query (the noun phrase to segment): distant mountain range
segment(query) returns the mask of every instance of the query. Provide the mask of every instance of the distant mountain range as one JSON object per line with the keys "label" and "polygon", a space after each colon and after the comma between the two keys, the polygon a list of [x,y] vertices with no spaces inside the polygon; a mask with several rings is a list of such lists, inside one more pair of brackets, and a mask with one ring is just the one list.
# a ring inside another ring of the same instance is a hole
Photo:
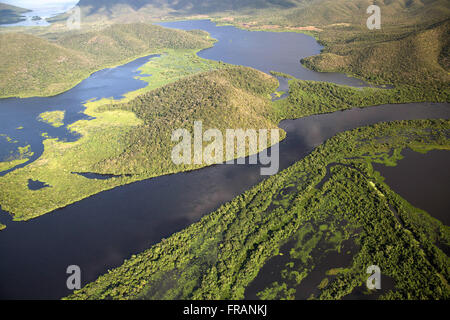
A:
{"label": "distant mountain range", "polygon": [[[373,0],[80,0],[78,4],[87,20],[110,19],[123,23],[148,22],[148,18],[158,19],[170,16],[179,16],[186,17],[198,15],[204,15],[224,17],[252,17],[265,24],[312,25],[327,25],[339,23],[365,24],[366,10],[369,5],[373,4]],[[450,8],[447,0],[390,0],[377,3],[381,8],[383,16],[383,23],[397,24],[407,24],[416,23],[412,20],[433,20],[440,21],[450,15]],[[22,20],[21,14],[29,10],[0,3],[0,23],[14,23]],[[68,18],[66,13],[47,20],[50,22],[62,21]]]}
{"label": "distant mountain range", "polygon": [[262,9],[274,7],[285,8],[292,8],[297,6],[300,1],[296,0],[206,0],[119,0],[80,0],[78,5],[83,8],[89,8],[88,13],[104,12],[106,11],[113,12],[115,7],[127,7],[135,11],[145,8],[165,9],[169,12],[174,11],[181,15],[194,14],[207,14],[228,11],[236,11],[246,9]]}
{"label": "distant mountain range", "polygon": [[[366,26],[368,5],[374,4],[374,0],[80,0],[78,4],[82,9],[83,32],[100,29],[113,24],[149,23],[178,18],[211,18],[226,22],[230,22],[237,26],[256,30],[306,28],[318,30],[316,35],[324,46],[323,54],[303,60],[308,67],[317,71],[330,72],[340,72],[354,75],[371,82],[396,84],[403,83],[419,85],[426,83],[434,83],[440,86],[448,83],[450,66],[449,54],[450,50],[450,13],[449,0],[389,0],[375,2],[381,7],[383,28],[378,32],[369,31]],[[68,17],[68,13],[47,19],[47,21],[65,23]],[[113,58],[117,52],[113,47],[105,49]],[[3,5],[0,9],[11,10]]]}
{"label": "distant mountain range", "polygon": [[[81,8],[85,18],[94,20],[103,19],[114,20],[121,23],[148,22],[149,19],[154,20],[170,17],[184,17],[204,15],[226,18],[236,17],[238,16],[247,22],[254,22],[254,19],[262,24],[301,25],[327,25],[347,23],[364,25],[367,18],[366,8],[373,4],[374,0],[80,0],[78,4]],[[450,16],[450,9],[448,0],[391,0],[374,2],[381,7],[383,18],[383,23],[399,25],[412,24],[422,20],[439,22]]]}

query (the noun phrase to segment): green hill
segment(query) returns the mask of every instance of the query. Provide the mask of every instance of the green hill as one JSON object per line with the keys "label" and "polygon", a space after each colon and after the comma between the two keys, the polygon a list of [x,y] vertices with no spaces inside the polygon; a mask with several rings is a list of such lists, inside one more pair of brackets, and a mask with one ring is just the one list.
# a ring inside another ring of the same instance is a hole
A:
{"label": "green hill", "polygon": [[[282,28],[288,29],[311,26],[316,27],[315,35],[325,47],[321,55],[303,60],[306,66],[318,71],[345,72],[375,83],[407,84],[421,86],[425,83],[433,83],[433,85],[444,86],[449,80],[449,71],[448,54],[449,50],[450,8],[448,0],[404,0],[382,1],[362,0],[314,0],[310,1],[299,1],[298,7],[288,10],[275,10],[271,12],[263,12],[254,18],[236,17],[233,24],[259,29]],[[365,26],[368,16],[366,10],[370,4],[380,5],[382,25],[381,30],[371,31]]]}
{"label": "green hill", "polygon": [[227,67],[222,69],[187,77],[168,85],[139,96],[128,103],[110,106],[104,110],[112,111],[117,109],[132,111],[144,123],[129,133],[125,140],[124,152],[96,164],[92,168],[94,172],[121,174],[142,174],[153,176],[166,174],[203,167],[204,165],[188,165],[180,167],[171,161],[171,154],[174,147],[177,143],[171,142],[171,136],[174,128],[183,128],[193,132],[193,126],[195,121],[202,119],[204,129],[213,128],[218,129],[225,133],[226,128],[247,129],[277,129],[276,122],[271,120],[272,116],[272,108],[269,97],[276,90],[278,83],[275,79],[262,72],[244,67]]}
{"label": "green hill", "polygon": [[[209,1],[191,0],[124,0],[104,1],[82,0],[78,3],[83,12],[84,27],[88,32],[93,25],[111,24],[116,22],[155,21],[178,18],[210,17],[218,21],[223,21],[243,28],[288,31],[305,28],[312,31],[325,48],[319,56],[307,58],[302,62],[309,68],[319,71],[346,72],[376,84],[390,83],[397,85],[405,84],[422,87],[426,84],[435,87],[444,87],[449,80],[449,26],[450,8],[447,0],[408,0],[374,1],[381,7],[382,17],[382,29],[378,31],[371,31],[366,28],[367,7],[375,2],[371,0],[251,0],[228,1],[214,0]],[[130,26],[112,26],[102,31],[93,31],[78,35],[59,33],[52,35],[59,39],[55,43],[84,54],[88,60],[94,59],[97,67],[116,63],[130,57],[138,56],[148,48],[157,48],[165,45],[172,46],[185,47],[186,43],[174,43],[181,39],[172,32],[153,29],[148,26],[134,24]],[[186,37],[186,41],[197,41],[192,34]],[[170,34],[179,40],[168,41]],[[160,45],[156,39],[163,40]]]}
{"label": "green hill", "polygon": [[114,14],[117,10],[130,11],[148,10],[156,8],[163,11],[180,15],[218,13],[228,11],[236,11],[260,9],[273,8],[294,8],[299,1],[293,0],[229,0],[225,1],[221,0],[211,0],[207,1],[201,0],[116,0],[80,0],[78,5],[89,14],[101,13]]}
{"label": "green hill", "polygon": [[[125,98],[113,103],[108,99],[87,103],[85,113],[95,119],[89,121],[81,120],[69,127],[83,136],[77,142],[67,142],[50,139],[45,140],[44,152],[39,160],[23,168],[18,169],[0,178],[0,202],[3,210],[11,213],[15,220],[28,220],[68,205],[108,189],[157,176],[205,167],[207,164],[178,166],[172,162],[171,155],[173,148],[177,143],[171,141],[173,129],[182,128],[192,132],[194,121],[202,120],[205,130],[209,128],[228,129],[262,129],[277,128],[275,122],[270,119],[272,109],[270,95],[278,86],[277,80],[262,72],[244,67],[220,65],[220,69],[187,76],[148,92],[135,98]],[[87,179],[72,172],[115,173],[117,178],[106,180]],[[53,188],[46,188],[37,193],[29,189],[27,182],[30,178],[48,183]],[[40,118],[49,118],[43,113]]]}
{"label": "green hill", "polygon": [[157,52],[167,48],[176,49],[196,49],[208,47],[212,44],[206,38],[206,34],[201,34],[193,32],[187,32],[179,30],[173,30],[153,25],[145,24],[124,24],[122,25],[113,25],[100,31],[96,31],[75,35],[67,35],[57,40],[57,43],[62,46],[80,52],[89,57],[95,58],[96,62],[101,65],[106,64],[113,64],[131,57],[138,56],[150,51]]}
{"label": "green hill", "polygon": [[363,29],[359,31],[343,28],[342,32],[339,37],[335,36],[339,29],[334,30],[328,29],[320,34],[321,40],[327,47],[322,54],[304,59],[303,63],[312,69],[324,72],[340,72],[349,73],[375,83],[411,84],[421,86],[425,84],[431,84],[445,86],[450,79],[449,73],[450,65],[448,60],[450,44],[450,19],[429,26],[415,28],[411,27],[401,30],[390,27],[380,33],[372,33]]}
{"label": "green hill", "polygon": [[0,97],[12,96],[19,95],[23,96],[30,95],[49,95],[58,93],[71,87],[78,81],[89,74],[89,71],[95,69],[95,64],[92,60],[73,50],[67,49],[43,39],[27,34],[5,33],[7,34],[0,34],[0,55],[2,58],[2,64],[0,64]]}
{"label": "green hill", "polygon": [[377,5],[381,8],[382,24],[387,25],[400,25],[415,24],[419,22],[440,21],[448,17],[450,13],[450,8],[447,0],[398,0],[384,1],[362,0],[312,0],[310,1],[298,1],[298,6],[286,13],[278,16],[274,13],[271,19],[302,25],[329,26],[335,24],[351,24],[355,25],[366,26],[366,22],[369,15],[366,12],[367,8],[373,4]]}
{"label": "green hill", "polygon": [[[256,30],[283,30],[290,31],[304,28],[315,35],[325,47],[322,55],[303,60],[307,67],[320,71],[346,72],[375,83],[407,84],[421,86],[425,83],[442,86],[449,81],[448,55],[450,7],[447,0],[400,0],[384,1],[362,0],[247,0],[231,1],[213,0],[209,1],[191,0],[126,0],[104,1],[81,0],[79,4],[83,11],[87,21],[130,21],[150,19],[154,21],[178,18],[208,17],[244,28]],[[382,17],[382,29],[378,31],[367,30],[366,21],[369,16],[366,12],[368,6],[374,4],[380,6]]]}
{"label": "green hill", "polygon": [[57,94],[69,89],[98,69],[120,64],[144,55],[161,52],[165,49],[202,49],[210,46],[212,41],[205,38],[207,34],[166,29],[158,26],[143,24],[130,24],[128,25],[114,25],[100,31],[67,35],[59,35],[57,40],[51,41],[28,34],[8,33],[0,33],[0,53],[3,62],[0,66],[0,97],[21,96],[44,96]]}

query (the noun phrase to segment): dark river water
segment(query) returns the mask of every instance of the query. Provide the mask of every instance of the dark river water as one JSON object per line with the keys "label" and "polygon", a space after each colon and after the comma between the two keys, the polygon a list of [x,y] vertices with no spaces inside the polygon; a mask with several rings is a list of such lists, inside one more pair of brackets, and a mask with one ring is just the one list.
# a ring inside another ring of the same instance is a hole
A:
{"label": "dark river water", "polygon": [[[261,181],[260,167],[256,165],[216,165],[201,170],[160,177],[116,188],[99,194],[29,222],[13,222],[8,214],[0,210],[0,221],[7,225],[7,229],[0,233],[0,299],[54,299],[63,297],[70,293],[66,288],[66,270],[69,265],[81,266],[83,285],[94,280],[109,269],[119,266],[124,260],[197,221],[203,216]],[[43,131],[67,140],[78,138],[69,136],[65,127],[52,133],[50,126],[36,121],[36,116],[43,111],[54,110],[66,110],[65,126],[84,117],[82,102],[94,98],[120,96],[129,91],[145,86],[144,82],[134,79],[138,67],[148,61],[148,56],[118,68],[98,72],[75,88],[61,95],[50,98],[10,99],[0,100],[0,133],[5,133],[21,141],[32,145],[32,150],[38,154],[43,139],[31,140]],[[389,105],[345,111],[293,120],[283,121],[280,125],[287,133],[287,137],[280,145],[280,169],[286,168],[302,158],[327,139],[339,132],[383,121],[430,118],[450,118],[449,104],[423,104]],[[319,49],[315,41],[301,34],[294,35],[307,42],[292,53],[297,61],[302,56],[311,54],[309,46],[313,44],[315,52]],[[255,33],[266,46],[273,38],[273,33]],[[329,81],[336,82],[336,74],[328,74]],[[287,34],[289,44],[294,34]],[[274,61],[280,57],[279,53],[275,53]],[[25,130],[15,130],[19,126],[23,126]],[[345,76],[343,81],[353,81]],[[16,131],[25,134],[21,138]],[[279,65],[283,66],[283,60],[279,60]],[[227,39],[222,38],[218,45]]]}
{"label": "dark river water", "polygon": [[400,160],[396,167],[389,167],[379,164],[374,164],[374,169],[380,172],[385,179],[385,182],[397,193],[407,200],[413,205],[426,211],[446,225],[450,227],[450,206],[448,185],[450,180],[450,171],[447,166],[450,164],[450,151],[444,150],[433,150],[424,154],[407,149],[402,152],[404,159]]}
{"label": "dark river water", "polygon": [[323,81],[359,87],[368,85],[361,80],[349,77],[344,74],[338,73],[319,73],[305,68],[301,65],[300,60],[307,57],[319,54],[322,48],[313,37],[304,34],[291,32],[282,33],[280,32],[266,32],[242,30],[232,26],[218,26],[209,20],[194,20],[192,21],[183,21],[159,23],[161,26],[185,30],[204,30],[210,33],[212,37],[219,41],[213,47],[203,50],[198,54],[202,58],[225,62],[231,64],[248,66],[262,71],[268,73],[272,71],[282,72],[304,80]]}
{"label": "dark river water", "polygon": [[[16,148],[30,145],[33,155],[28,162],[8,171],[0,172],[0,176],[4,175],[11,171],[25,166],[39,158],[43,151],[43,133],[47,133],[49,137],[56,138],[65,141],[76,141],[80,136],[68,130],[67,126],[77,121],[91,118],[83,113],[85,109],[84,104],[89,100],[96,100],[104,98],[119,98],[128,92],[145,87],[148,83],[134,78],[139,75],[143,76],[137,69],[159,54],[141,58],[119,67],[98,71],[69,91],[53,97],[40,97],[21,99],[14,98],[0,99],[0,133],[6,136],[0,136],[0,161],[4,161],[19,154]],[[64,126],[56,128],[49,124],[38,120],[40,113],[53,111],[65,111]],[[18,142],[14,143],[7,141],[6,137]]]}

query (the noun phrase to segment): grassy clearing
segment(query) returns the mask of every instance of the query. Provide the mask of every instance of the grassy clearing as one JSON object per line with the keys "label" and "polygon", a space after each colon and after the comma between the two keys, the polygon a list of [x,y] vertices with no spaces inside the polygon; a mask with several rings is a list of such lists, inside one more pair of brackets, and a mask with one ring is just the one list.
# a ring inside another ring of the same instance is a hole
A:
{"label": "grassy clearing", "polygon": [[[102,113],[99,117],[88,105],[86,114],[97,118],[89,121],[85,120],[79,121],[69,127],[70,130],[75,130],[83,135],[77,142],[63,142],[56,139],[45,139],[44,144],[44,151],[41,157],[30,165],[12,172],[0,178],[0,201],[3,210],[14,213],[14,220],[27,220],[67,205],[99,192],[132,181],[128,178],[116,178],[106,181],[86,179],[70,172],[80,172],[89,171],[90,163],[119,153],[124,150],[109,142],[118,141],[134,126],[138,125],[140,122],[133,113],[124,111],[114,111]],[[34,191],[28,189],[28,179],[43,181],[52,187]]]}
{"label": "grassy clearing", "polygon": [[222,63],[204,59],[197,56],[199,49],[184,49],[180,50],[166,49],[161,56],[153,59],[139,69],[143,74],[152,75],[139,77],[141,79],[148,82],[148,85],[144,88],[131,92],[125,95],[126,99],[120,101],[120,103],[128,102],[140,95],[174,82],[183,78],[197,73],[211,71],[225,67],[227,65]]}

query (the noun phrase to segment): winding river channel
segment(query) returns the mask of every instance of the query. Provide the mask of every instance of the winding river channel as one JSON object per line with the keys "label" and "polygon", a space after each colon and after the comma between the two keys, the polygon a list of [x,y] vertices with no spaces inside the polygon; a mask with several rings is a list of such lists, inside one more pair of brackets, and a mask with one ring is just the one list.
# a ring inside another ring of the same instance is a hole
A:
{"label": "winding river channel", "polygon": [[[263,180],[259,165],[216,165],[204,169],[155,178],[116,188],[99,194],[29,222],[14,222],[6,212],[0,210],[0,221],[7,225],[7,229],[0,233],[0,299],[53,299],[60,298],[70,293],[66,288],[66,267],[73,264],[81,266],[83,285],[94,280],[109,269],[119,266],[124,260],[197,221],[202,217]],[[34,161],[42,152],[42,133],[47,132],[50,136],[70,140],[79,138],[67,130],[66,126],[80,119],[85,119],[83,103],[94,98],[119,97],[128,92],[144,87],[146,83],[135,78],[138,73],[137,69],[155,56],[148,56],[119,67],[98,72],[74,88],[61,95],[48,98],[10,99],[0,100],[0,132],[18,141],[20,145],[30,144],[35,156],[29,160]],[[301,58],[319,53],[321,48],[313,38],[302,34],[290,33],[250,32],[230,27],[217,27],[209,21],[172,22],[163,26],[187,29],[203,29],[219,40],[214,47],[198,53],[201,57],[253,67],[265,72],[273,70],[288,73],[302,79],[326,81],[356,86],[364,86],[364,82],[338,74],[321,74],[302,68],[299,62]],[[450,117],[450,104],[422,103],[387,105],[314,116],[281,122],[279,126],[287,132],[287,138],[280,143],[280,168],[284,169],[306,156],[316,147],[339,132],[384,121]],[[65,126],[57,129],[35,119],[41,112],[54,110],[66,110]],[[0,159],[10,154],[12,150],[9,144],[3,143],[0,147]]]}

